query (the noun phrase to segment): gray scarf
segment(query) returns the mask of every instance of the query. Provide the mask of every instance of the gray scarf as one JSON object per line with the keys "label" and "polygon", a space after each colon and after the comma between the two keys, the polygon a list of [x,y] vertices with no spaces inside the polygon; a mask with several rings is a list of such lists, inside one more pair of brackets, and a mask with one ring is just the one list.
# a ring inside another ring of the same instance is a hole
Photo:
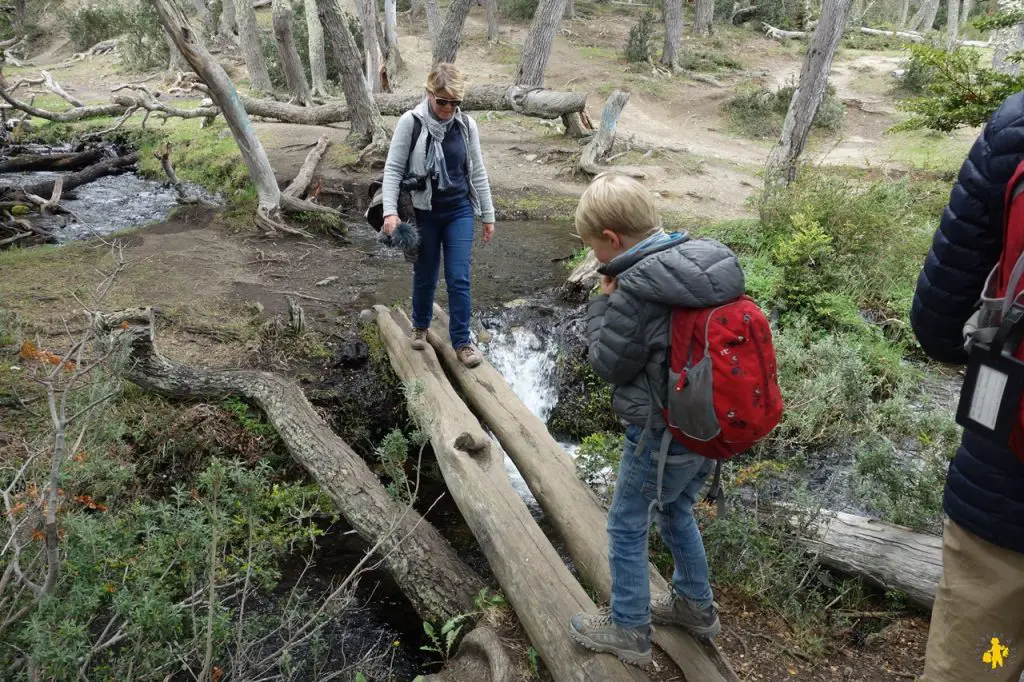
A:
{"label": "gray scarf", "polygon": [[426,127],[429,134],[426,150],[426,171],[437,180],[439,190],[445,190],[451,187],[452,183],[449,177],[443,148],[443,142],[448,132],[455,123],[455,119],[459,114],[459,110],[448,120],[443,122],[437,119],[431,111],[429,101],[425,99],[422,107],[424,114],[421,118]]}

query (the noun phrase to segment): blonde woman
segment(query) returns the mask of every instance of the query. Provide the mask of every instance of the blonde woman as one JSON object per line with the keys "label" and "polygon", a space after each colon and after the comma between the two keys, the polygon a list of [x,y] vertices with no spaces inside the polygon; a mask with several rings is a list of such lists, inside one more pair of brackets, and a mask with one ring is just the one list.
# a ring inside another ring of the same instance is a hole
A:
{"label": "blonde woman", "polygon": [[426,332],[432,319],[434,297],[439,274],[442,248],[444,252],[445,277],[448,291],[451,341],[461,362],[468,367],[478,366],[483,358],[470,340],[469,326],[471,314],[470,269],[475,217],[482,219],[484,241],[489,243],[494,231],[494,211],[488,179],[481,152],[477,125],[460,107],[465,89],[465,78],[453,64],[438,63],[427,78],[425,99],[400,117],[393,136],[384,170],[382,196],[385,234],[391,235],[399,225],[398,206],[400,185],[405,178],[424,178],[423,182],[411,192],[420,240],[413,278],[413,348],[420,350],[426,348]]}

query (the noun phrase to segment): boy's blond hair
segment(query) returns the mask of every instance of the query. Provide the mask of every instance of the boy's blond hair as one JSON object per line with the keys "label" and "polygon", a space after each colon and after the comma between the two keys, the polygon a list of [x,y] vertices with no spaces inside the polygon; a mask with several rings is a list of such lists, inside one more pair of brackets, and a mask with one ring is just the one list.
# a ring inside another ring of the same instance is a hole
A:
{"label": "boy's blond hair", "polygon": [[426,86],[427,90],[436,96],[448,93],[456,99],[463,99],[466,86],[466,78],[459,68],[450,63],[442,62],[434,66],[427,77]]}
{"label": "boy's blond hair", "polygon": [[575,215],[576,232],[582,237],[596,238],[605,230],[609,230],[621,236],[632,237],[645,237],[660,228],[660,217],[650,192],[641,183],[626,175],[614,172],[607,172],[597,175],[581,196]]}

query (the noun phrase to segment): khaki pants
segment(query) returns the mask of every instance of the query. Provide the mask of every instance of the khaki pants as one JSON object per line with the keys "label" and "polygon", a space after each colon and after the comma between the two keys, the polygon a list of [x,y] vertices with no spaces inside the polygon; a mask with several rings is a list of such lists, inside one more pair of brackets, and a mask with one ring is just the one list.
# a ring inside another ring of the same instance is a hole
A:
{"label": "khaki pants", "polygon": [[[943,545],[943,571],[933,609],[926,652],[925,670],[920,682],[1018,682],[1024,667],[1024,554],[998,547],[972,534],[947,518],[944,522]],[[992,638],[999,638],[998,646]]]}

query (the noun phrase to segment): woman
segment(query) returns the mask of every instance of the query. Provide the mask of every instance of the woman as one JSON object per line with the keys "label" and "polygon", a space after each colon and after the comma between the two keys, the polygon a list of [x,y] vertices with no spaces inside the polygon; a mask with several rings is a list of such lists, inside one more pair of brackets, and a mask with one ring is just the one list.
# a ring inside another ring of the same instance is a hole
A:
{"label": "woman", "polygon": [[398,205],[400,184],[405,177],[425,178],[420,188],[411,190],[420,242],[413,278],[413,322],[412,347],[420,351],[426,347],[426,333],[431,323],[442,248],[444,252],[445,276],[448,291],[451,341],[460,361],[469,368],[479,365],[483,358],[470,340],[469,324],[471,315],[470,264],[474,232],[474,215],[482,218],[484,242],[489,242],[494,232],[494,212],[489,184],[480,149],[478,128],[474,120],[459,109],[465,87],[465,78],[453,64],[439,62],[427,77],[427,96],[420,104],[400,117],[392,139],[383,177],[382,195],[385,234],[391,235],[399,224]]}

